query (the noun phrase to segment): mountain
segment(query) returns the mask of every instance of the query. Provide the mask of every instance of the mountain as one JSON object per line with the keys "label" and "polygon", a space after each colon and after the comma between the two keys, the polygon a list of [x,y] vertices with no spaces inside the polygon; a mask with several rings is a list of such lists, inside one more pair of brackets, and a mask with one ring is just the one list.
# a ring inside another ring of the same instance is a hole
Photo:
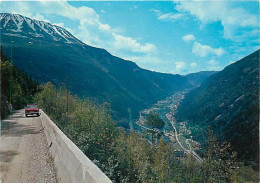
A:
{"label": "mountain", "polygon": [[210,125],[213,129],[220,141],[229,141],[238,153],[240,159],[258,162],[258,138],[259,108],[258,104],[259,100],[259,56],[260,52],[259,50],[228,66],[223,70],[205,79],[201,86],[189,92],[182,101],[176,113],[176,117],[177,121],[188,121],[188,125],[200,130],[194,130],[194,135],[198,140],[203,141],[200,128],[206,130]]}
{"label": "mountain", "polygon": [[99,102],[108,102],[111,106],[113,116],[119,119],[137,118],[139,111],[156,102],[163,99],[177,91],[192,87],[187,78],[177,75],[154,72],[140,68],[133,62],[116,57],[112,55],[104,49],[97,48],[86,45],[63,28],[41,21],[34,20],[17,14],[0,13],[1,44],[5,53],[10,57],[12,52],[13,61],[18,68],[23,70],[41,83],[50,81],[57,86],[64,82],[66,83],[72,93],[76,94],[81,97],[86,96],[98,101]]}
{"label": "mountain", "polygon": [[[84,45],[81,41],[74,37],[71,33],[60,27],[46,22],[33,20],[29,18],[16,14],[0,13],[1,29],[1,36],[17,37],[26,39],[30,40],[32,38],[37,38],[37,40],[48,41],[55,41],[61,43],[75,44]],[[32,41],[31,43],[28,44],[32,44]]]}
{"label": "mountain", "polygon": [[215,71],[201,71],[196,73],[192,73],[185,75],[185,76],[192,85],[195,86],[195,87],[200,85],[205,79],[213,74],[218,73]]}

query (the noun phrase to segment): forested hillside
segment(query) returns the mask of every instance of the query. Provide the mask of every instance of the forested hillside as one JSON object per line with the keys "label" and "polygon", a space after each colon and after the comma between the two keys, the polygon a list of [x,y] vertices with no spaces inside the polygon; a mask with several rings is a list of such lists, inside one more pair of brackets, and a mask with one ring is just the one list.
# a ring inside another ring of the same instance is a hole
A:
{"label": "forested hillside", "polygon": [[185,160],[175,155],[173,147],[160,139],[158,143],[150,144],[145,137],[145,134],[141,135],[133,132],[129,134],[125,132],[122,128],[116,128],[116,124],[109,113],[110,110],[106,103],[100,105],[92,102],[87,98],[81,100],[67,90],[65,85],[62,85],[57,91],[54,85],[49,82],[41,86],[42,91],[38,93],[36,98],[40,106],[73,142],[115,183],[164,183],[187,182],[192,183],[205,182],[225,182],[238,181],[238,175],[239,171],[231,168],[237,166],[235,153],[229,148],[229,144],[219,144],[211,132],[210,135],[209,147],[203,163],[199,163],[189,155]]}
{"label": "forested hillside", "polygon": [[228,66],[223,70],[211,76],[204,81],[201,86],[187,94],[181,103],[177,111],[176,116],[177,121],[188,121],[189,126],[193,127],[193,133],[200,142],[204,141],[202,132],[210,126],[217,135],[219,140],[231,142],[232,146],[238,153],[238,157],[248,162],[253,161],[257,164],[259,155],[258,152],[258,139],[259,95],[259,50],[250,55]]}
{"label": "forested hillside", "polygon": [[37,89],[38,83],[24,73],[11,63],[9,59],[2,53],[2,48],[1,51],[1,84],[1,118],[5,118],[11,111],[13,107],[13,111],[14,110],[22,108],[27,104],[31,102],[32,102],[33,96],[37,91]]}
{"label": "forested hillside", "polygon": [[23,70],[41,83],[51,81],[58,88],[61,83],[66,83],[71,91],[81,97],[85,96],[100,102],[108,102],[111,106],[112,114],[115,119],[121,119],[138,118],[139,111],[150,105],[171,95],[175,92],[188,88],[192,86],[185,77],[178,75],[159,73],[146,70],[139,67],[133,62],[122,59],[114,56],[105,50],[89,46],[80,41],[65,29],[49,23],[30,19],[30,18],[15,14],[0,13],[1,39],[1,43],[8,54],[12,46],[13,51],[13,61],[17,67]]}

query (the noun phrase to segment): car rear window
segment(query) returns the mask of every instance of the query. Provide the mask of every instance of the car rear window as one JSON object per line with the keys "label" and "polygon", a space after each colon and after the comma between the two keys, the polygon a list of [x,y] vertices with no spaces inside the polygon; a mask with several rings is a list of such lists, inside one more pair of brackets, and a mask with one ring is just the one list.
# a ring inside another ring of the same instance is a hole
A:
{"label": "car rear window", "polygon": [[25,107],[29,109],[32,108],[38,108],[38,106],[36,105],[29,105]]}

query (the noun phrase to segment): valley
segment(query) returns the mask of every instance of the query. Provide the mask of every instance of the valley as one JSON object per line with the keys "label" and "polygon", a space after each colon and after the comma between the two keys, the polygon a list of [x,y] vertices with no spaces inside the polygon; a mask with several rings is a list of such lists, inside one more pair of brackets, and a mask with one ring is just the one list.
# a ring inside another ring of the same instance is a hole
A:
{"label": "valley", "polygon": [[0,13],[1,43],[4,53],[10,58],[12,49],[12,60],[15,65],[41,84],[51,81],[57,88],[64,82],[72,93],[82,98],[86,96],[99,103],[108,103],[111,108],[111,113],[114,119],[118,121],[119,125],[124,127],[128,126],[128,118],[138,118],[138,112],[154,103],[167,97],[176,92],[192,88],[193,86],[186,77],[178,74],[169,74],[156,72],[144,69],[140,67],[134,62],[117,57],[109,53],[107,50],[87,45],[75,37],[64,28],[42,21],[35,20],[18,14]]}
{"label": "valley", "polygon": [[[162,137],[167,143],[172,144],[174,152],[178,154],[181,157],[186,157],[188,153],[193,156],[198,162],[203,162],[202,158],[198,156],[195,151],[200,149],[200,144],[192,139],[192,135],[190,129],[186,127],[186,122],[177,122],[174,116],[177,109],[180,103],[184,96],[188,91],[187,90],[182,92],[178,92],[164,100],[159,101],[154,105],[151,108],[142,110],[139,114],[139,119],[134,124],[130,122],[130,129],[138,132],[141,134],[146,134],[153,129],[145,125],[146,116],[151,112],[155,111],[159,114],[160,118],[164,120],[165,124],[162,129],[155,129],[157,134],[161,134]],[[150,142],[150,136],[148,133],[147,137]]]}

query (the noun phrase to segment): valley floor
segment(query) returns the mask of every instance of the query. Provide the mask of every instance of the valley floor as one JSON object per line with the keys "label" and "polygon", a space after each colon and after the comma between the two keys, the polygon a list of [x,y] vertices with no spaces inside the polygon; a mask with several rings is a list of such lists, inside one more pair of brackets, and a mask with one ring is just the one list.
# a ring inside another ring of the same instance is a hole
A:
{"label": "valley floor", "polygon": [[[135,129],[136,131],[140,131],[145,133],[147,130],[151,130],[149,127],[145,126],[144,121],[145,123],[145,116],[149,114],[149,112],[153,111],[157,111],[160,116],[165,122],[165,126],[162,130],[164,139],[167,140],[173,144],[173,149],[178,152],[178,153],[181,157],[185,157],[187,153],[188,154],[192,154],[194,158],[198,160],[198,162],[202,162],[203,160],[196,154],[195,150],[199,149],[200,144],[192,139],[190,130],[186,128],[186,126],[184,122],[178,123],[176,123],[174,116],[176,110],[181,100],[183,99],[185,92],[178,92],[173,95],[169,97],[164,100],[158,102],[150,108],[144,110],[140,112],[140,116],[138,121],[136,122]],[[131,127],[135,126],[132,123]]]}

